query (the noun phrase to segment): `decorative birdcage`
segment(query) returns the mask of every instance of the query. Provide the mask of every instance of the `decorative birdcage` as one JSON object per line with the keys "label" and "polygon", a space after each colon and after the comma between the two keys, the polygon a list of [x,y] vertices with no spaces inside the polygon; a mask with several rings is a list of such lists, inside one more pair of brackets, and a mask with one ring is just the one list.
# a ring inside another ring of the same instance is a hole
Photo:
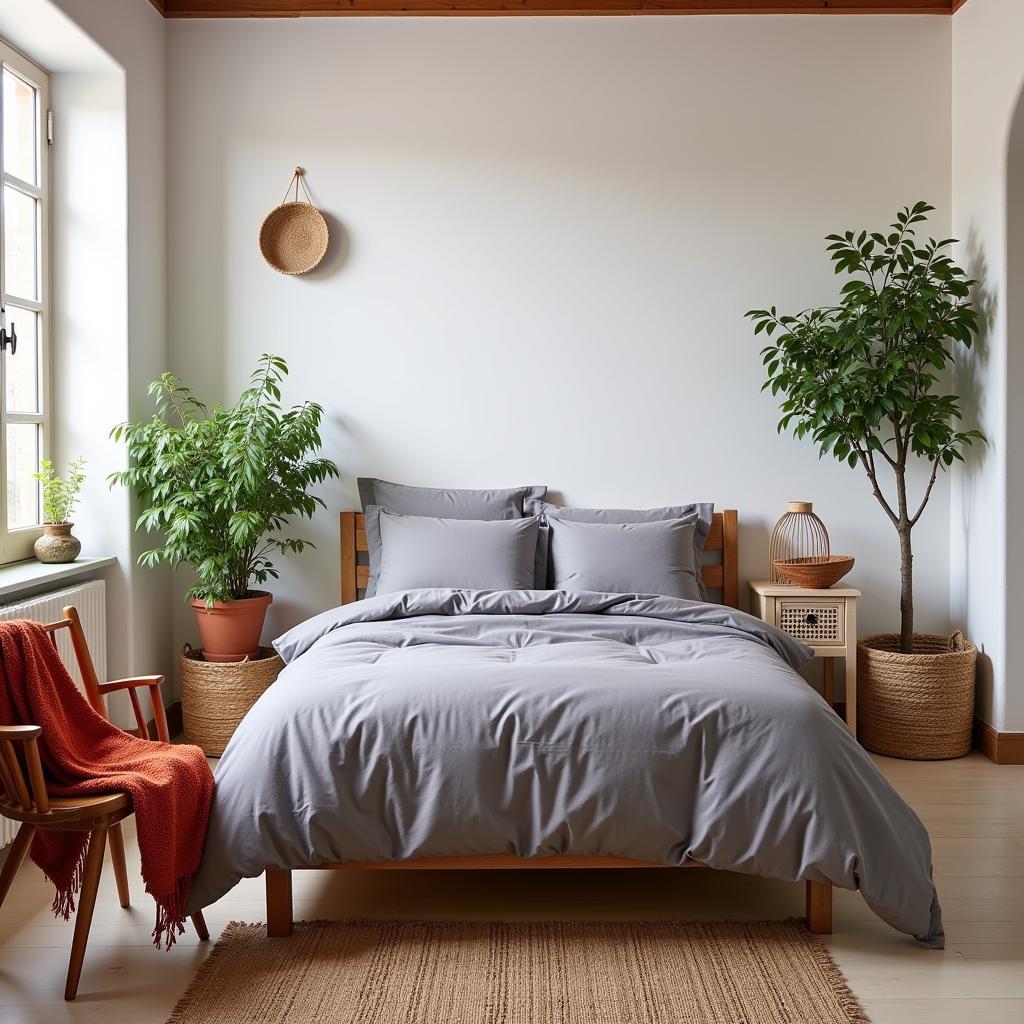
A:
{"label": "decorative birdcage", "polygon": [[787,512],[777,522],[770,537],[769,548],[770,579],[772,583],[789,584],[795,582],[784,576],[777,568],[777,562],[786,560],[826,558],[830,553],[828,532],[820,518],[814,513],[812,503],[803,501],[790,501]]}

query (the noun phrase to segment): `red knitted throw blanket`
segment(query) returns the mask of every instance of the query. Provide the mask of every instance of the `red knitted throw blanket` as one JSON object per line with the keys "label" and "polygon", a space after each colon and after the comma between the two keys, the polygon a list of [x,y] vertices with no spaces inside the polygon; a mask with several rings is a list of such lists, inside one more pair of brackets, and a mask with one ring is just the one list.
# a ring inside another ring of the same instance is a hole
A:
{"label": "red knitted throw blanket", "polygon": [[[120,791],[129,793],[134,807],[144,884],[157,903],[154,945],[170,947],[184,928],[184,913],[193,875],[200,863],[214,783],[206,758],[199,748],[140,739],[114,726],[94,710],[68,673],[46,632],[37,622],[0,622],[0,724],[31,724],[43,727],[38,747],[51,795],[80,796]],[[67,920],[75,909],[75,896],[80,890],[89,834],[39,829],[34,837],[29,855],[56,887],[53,911]]]}

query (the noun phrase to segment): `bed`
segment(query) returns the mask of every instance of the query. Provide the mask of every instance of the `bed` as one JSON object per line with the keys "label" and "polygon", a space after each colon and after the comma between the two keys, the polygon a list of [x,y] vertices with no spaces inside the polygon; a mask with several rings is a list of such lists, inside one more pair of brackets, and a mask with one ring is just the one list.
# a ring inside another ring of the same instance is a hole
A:
{"label": "bed", "polygon": [[243,722],[221,760],[203,863],[194,883],[188,912],[213,902],[241,878],[266,873],[267,934],[286,937],[292,930],[292,870],[384,870],[657,868],[736,871],[804,883],[808,927],[817,934],[832,931],[832,886],[858,888],[879,917],[928,946],[942,947],[943,934],[927,832],[827,705],[795,672],[809,654],[793,639],[739,610],[737,513],[715,513],[700,574],[718,604],[636,595],[531,591],[414,590],[357,600],[368,575],[363,515],[341,514],[341,606],[315,617],[283,638],[286,669]]}

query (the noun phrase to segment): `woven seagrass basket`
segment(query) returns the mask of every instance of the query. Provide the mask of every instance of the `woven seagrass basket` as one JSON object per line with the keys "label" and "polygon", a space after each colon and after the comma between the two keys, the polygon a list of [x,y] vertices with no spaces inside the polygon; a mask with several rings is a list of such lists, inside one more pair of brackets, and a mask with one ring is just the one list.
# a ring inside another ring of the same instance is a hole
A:
{"label": "woven seagrass basket", "polygon": [[188,741],[199,746],[209,756],[221,755],[241,721],[259,697],[276,679],[283,666],[283,661],[271,648],[261,647],[258,657],[239,662],[221,663],[204,661],[202,650],[186,644],[181,654],[182,706],[184,732]]}
{"label": "woven seagrass basket", "polygon": [[[329,229],[325,218],[313,203],[304,180],[304,170],[297,166],[284,201],[269,213],[262,223],[259,234],[260,250],[267,264],[282,274],[291,275],[305,274],[317,267],[325,256],[329,243]],[[305,195],[305,200],[300,200],[299,193],[300,185]],[[294,186],[294,200],[287,199]]]}
{"label": "woven seagrass basket", "polygon": [[327,251],[329,240],[329,230],[323,215],[312,205],[302,202],[293,202],[280,205],[268,214],[261,227],[259,237],[261,253],[268,264],[274,269],[286,275],[299,275],[307,273],[319,265]]}
{"label": "woven seagrass basket", "polygon": [[955,758],[967,754],[971,749],[977,649],[958,630],[950,636],[914,634],[915,654],[900,654],[898,634],[878,634],[861,637],[858,642],[858,738],[867,749],[880,754],[913,760],[933,760]]}

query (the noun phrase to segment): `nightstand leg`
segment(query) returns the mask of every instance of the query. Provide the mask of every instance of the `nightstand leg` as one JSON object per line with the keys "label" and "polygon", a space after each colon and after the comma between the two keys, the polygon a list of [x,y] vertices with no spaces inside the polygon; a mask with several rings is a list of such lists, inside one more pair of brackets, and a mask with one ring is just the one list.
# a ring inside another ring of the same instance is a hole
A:
{"label": "nightstand leg", "polygon": [[846,721],[854,737],[857,738],[857,706],[858,702],[857,683],[857,666],[858,662],[857,641],[857,605],[855,600],[848,599],[845,603],[845,629],[846,649],[844,661],[845,665],[846,699]]}
{"label": "nightstand leg", "polygon": [[857,663],[856,654],[848,652],[845,658],[846,706],[846,721],[855,738],[857,734]]}
{"label": "nightstand leg", "polygon": [[834,706],[834,659],[830,657],[824,657],[822,663],[823,697],[830,706]]}

